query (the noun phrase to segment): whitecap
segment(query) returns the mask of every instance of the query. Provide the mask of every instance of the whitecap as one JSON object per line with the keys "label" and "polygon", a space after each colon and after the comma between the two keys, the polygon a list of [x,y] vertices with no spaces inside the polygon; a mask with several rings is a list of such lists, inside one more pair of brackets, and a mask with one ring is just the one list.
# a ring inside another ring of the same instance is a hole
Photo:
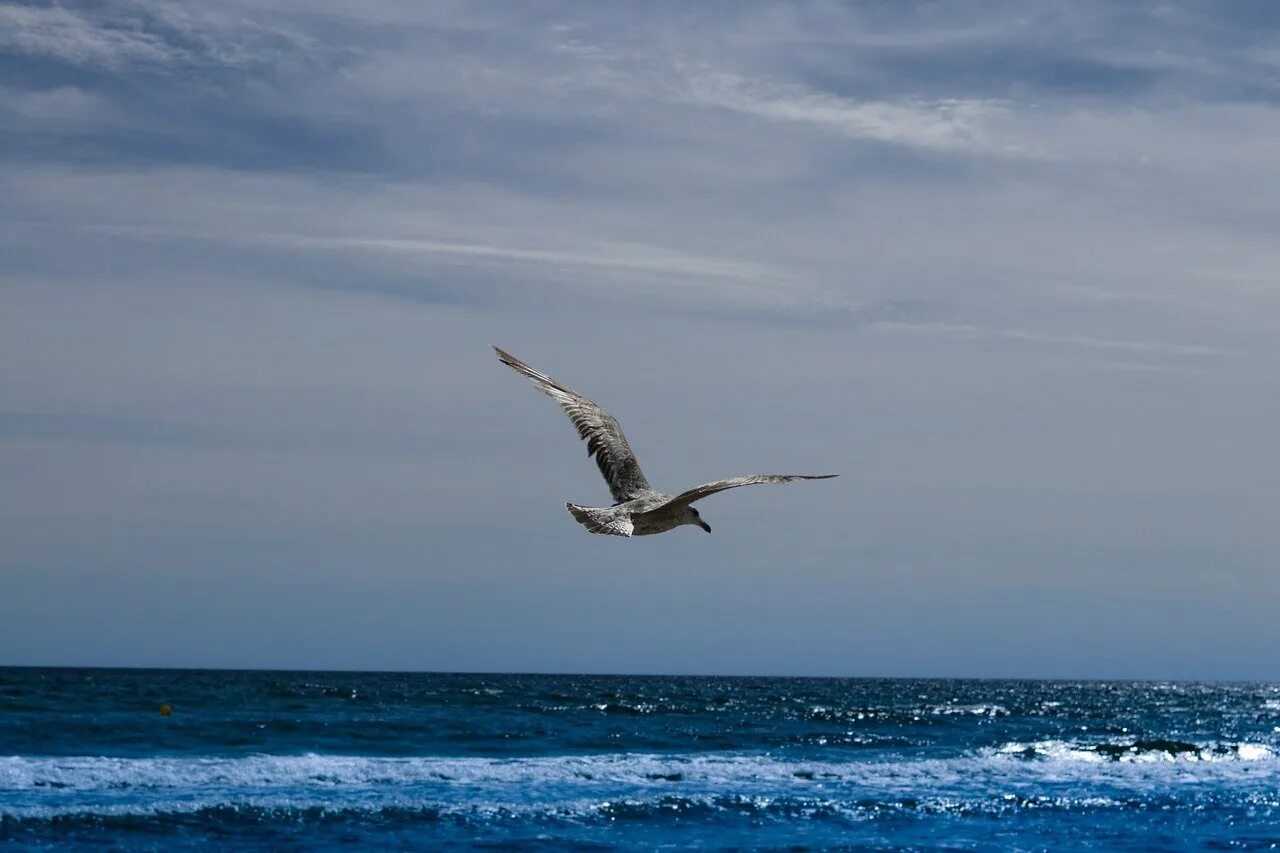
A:
{"label": "whitecap", "polygon": [[1009,743],[950,755],[926,752],[886,759],[810,760],[758,753],[592,754],[508,758],[429,756],[254,755],[145,758],[17,756],[0,757],[0,815],[21,819],[56,814],[138,814],[213,807],[383,809],[387,808],[531,810],[558,814],[583,802],[628,801],[654,804],[672,796],[699,803],[716,803],[726,798],[765,798],[772,802],[823,802],[836,809],[869,803],[888,808],[897,803],[959,803],[970,809],[1047,807],[1058,796],[1075,802],[1202,791],[1273,794],[1280,761],[1273,747],[1263,743],[1193,744],[1167,751],[1134,743],[1097,743],[1045,740]]}

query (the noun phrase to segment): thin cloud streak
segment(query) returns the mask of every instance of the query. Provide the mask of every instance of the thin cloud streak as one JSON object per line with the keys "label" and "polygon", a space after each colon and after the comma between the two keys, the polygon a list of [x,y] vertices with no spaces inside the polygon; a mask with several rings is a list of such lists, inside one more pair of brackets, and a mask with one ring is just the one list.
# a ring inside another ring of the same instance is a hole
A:
{"label": "thin cloud streak", "polygon": [[[77,227],[82,231],[143,241],[194,242],[219,247],[255,247],[282,251],[293,255],[363,257],[378,259],[422,261],[421,272],[428,274],[442,266],[491,266],[518,276],[539,268],[569,277],[558,286],[603,292],[663,294],[676,305],[687,304],[690,300],[785,311],[795,307],[810,313],[820,310],[844,311],[848,308],[811,289],[788,286],[794,277],[770,267],[737,259],[689,255],[660,246],[631,243],[598,243],[578,249],[551,250],[457,242],[427,238],[317,235],[268,232],[254,233],[201,231],[145,225],[86,225]],[[31,229],[48,230],[43,223],[22,223]],[[638,292],[636,276],[641,276],[648,285]],[[526,289],[525,282],[511,283],[515,291]],[[604,274],[627,275],[616,282]],[[362,289],[365,285],[353,284],[353,289]]]}
{"label": "thin cloud streak", "polygon": [[748,80],[738,75],[705,73],[688,77],[688,97],[692,103],[726,109],[777,122],[808,125],[853,138],[941,151],[964,151],[1011,156],[1026,156],[1020,147],[1000,140],[992,125],[1008,114],[1008,106],[993,101],[954,99],[934,101],[856,101],[808,91],[799,86]]}
{"label": "thin cloud streak", "polygon": [[[524,262],[560,267],[594,267],[654,273],[709,276],[777,284],[785,283],[789,277],[777,270],[735,259],[687,255],[657,246],[638,244],[608,244],[595,246],[593,252],[524,248],[456,242],[419,237],[330,236],[268,232],[258,234],[205,232],[145,225],[109,225],[88,224],[79,226],[83,231],[152,240],[161,238],[204,241],[225,245],[254,245],[318,251],[365,250],[375,253],[439,256],[457,256],[465,259]],[[26,222],[27,227],[44,227],[43,223]]]}
{"label": "thin cloud streak", "polygon": [[74,66],[120,74],[131,70],[165,75],[183,67],[245,69],[287,62],[309,64],[329,52],[320,42],[293,29],[203,4],[126,2],[79,9],[61,4],[47,6],[0,4],[0,50],[58,60]]}
{"label": "thin cloud streak", "polygon": [[1067,370],[1076,370],[1080,369],[1129,373],[1195,377],[1221,376],[1228,372],[1225,368],[1211,368],[1187,365],[1166,365],[1127,361],[1109,361],[1101,362],[1079,361],[1061,361],[1048,363]]}
{"label": "thin cloud streak", "polygon": [[1068,335],[1058,335],[1015,329],[987,329],[972,325],[934,322],[916,323],[889,321],[878,321],[875,325],[889,330],[962,337],[972,339],[1001,339],[1048,345],[1076,347],[1167,355],[1232,358],[1243,357],[1247,353],[1238,350],[1199,344],[1185,344],[1132,340],[1103,339]]}
{"label": "thin cloud streak", "polygon": [[7,50],[58,59],[74,65],[97,66],[112,70],[119,69],[130,63],[141,63],[159,66],[168,66],[186,60],[186,53],[172,46],[159,36],[130,27],[107,28],[62,6],[29,6],[3,3],[0,7],[0,46]]}
{"label": "thin cloud streak", "polygon": [[732,259],[688,256],[656,246],[628,245],[599,246],[596,252],[563,251],[448,242],[425,238],[347,237],[318,237],[282,234],[269,234],[262,237],[264,243],[319,249],[341,249],[352,248],[399,253],[453,256],[474,259],[527,262],[557,266],[601,267],[655,273],[709,276],[758,281],[768,280],[781,285],[787,278],[775,270]]}

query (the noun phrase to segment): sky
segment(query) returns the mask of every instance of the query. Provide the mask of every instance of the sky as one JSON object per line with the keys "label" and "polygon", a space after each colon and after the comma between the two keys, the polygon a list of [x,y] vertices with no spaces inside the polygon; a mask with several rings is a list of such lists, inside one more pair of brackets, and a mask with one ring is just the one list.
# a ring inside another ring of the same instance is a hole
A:
{"label": "sky", "polygon": [[[0,664],[893,676],[1280,679],[1280,457],[1275,447],[1280,417],[1280,7],[1268,2],[509,2],[106,0],[0,6]],[[720,477],[759,472],[840,472],[836,481],[733,490],[699,504],[713,534],[691,527],[632,540],[586,535],[563,505],[610,503],[602,480],[558,408],[493,357],[497,343],[615,413],[654,487],[673,492]]]}

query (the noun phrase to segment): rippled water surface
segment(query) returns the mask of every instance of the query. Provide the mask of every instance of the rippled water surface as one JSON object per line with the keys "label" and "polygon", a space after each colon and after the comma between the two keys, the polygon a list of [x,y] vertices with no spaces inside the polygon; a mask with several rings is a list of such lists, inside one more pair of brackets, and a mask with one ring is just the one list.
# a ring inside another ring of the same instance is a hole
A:
{"label": "rippled water surface", "polygon": [[837,847],[991,849],[1261,849],[1280,847],[1280,685],[1167,683],[467,675],[269,672],[0,669],[0,842],[27,846],[292,848],[362,845],[374,847],[717,848]]}

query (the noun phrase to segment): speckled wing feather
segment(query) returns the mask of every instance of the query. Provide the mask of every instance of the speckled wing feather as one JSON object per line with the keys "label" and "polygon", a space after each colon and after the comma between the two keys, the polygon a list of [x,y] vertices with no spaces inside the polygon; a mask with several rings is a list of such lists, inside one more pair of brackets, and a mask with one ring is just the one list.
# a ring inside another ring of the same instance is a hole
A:
{"label": "speckled wing feather", "polygon": [[633,535],[634,526],[630,517],[613,509],[607,509],[587,507],[581,507],[571,503],[566,503],[566,508],[573,517],[591,533],[629,537]]}
{"label": "speckled wing feather", "polygon": [[617,420],[613,416],[586,397],[575,392],[495,346],[495,351],[501,361],[532,380],[539,389],[556,401],[572,421],[581,439],[587,442],[588,455],[594,457],[615,501],[619,504],[651,490]]}
{"label": "speckled wing feather", "polygon": [[830,479],[839,475],[834,474],[814,475],[779,474],[761,474],[736,477],[703,484],[684,491],[653,511],[659,511],[665,508],[677,505],[688,505],[716,493],[738,487],[759,484],[785,483],[800,480]]}

